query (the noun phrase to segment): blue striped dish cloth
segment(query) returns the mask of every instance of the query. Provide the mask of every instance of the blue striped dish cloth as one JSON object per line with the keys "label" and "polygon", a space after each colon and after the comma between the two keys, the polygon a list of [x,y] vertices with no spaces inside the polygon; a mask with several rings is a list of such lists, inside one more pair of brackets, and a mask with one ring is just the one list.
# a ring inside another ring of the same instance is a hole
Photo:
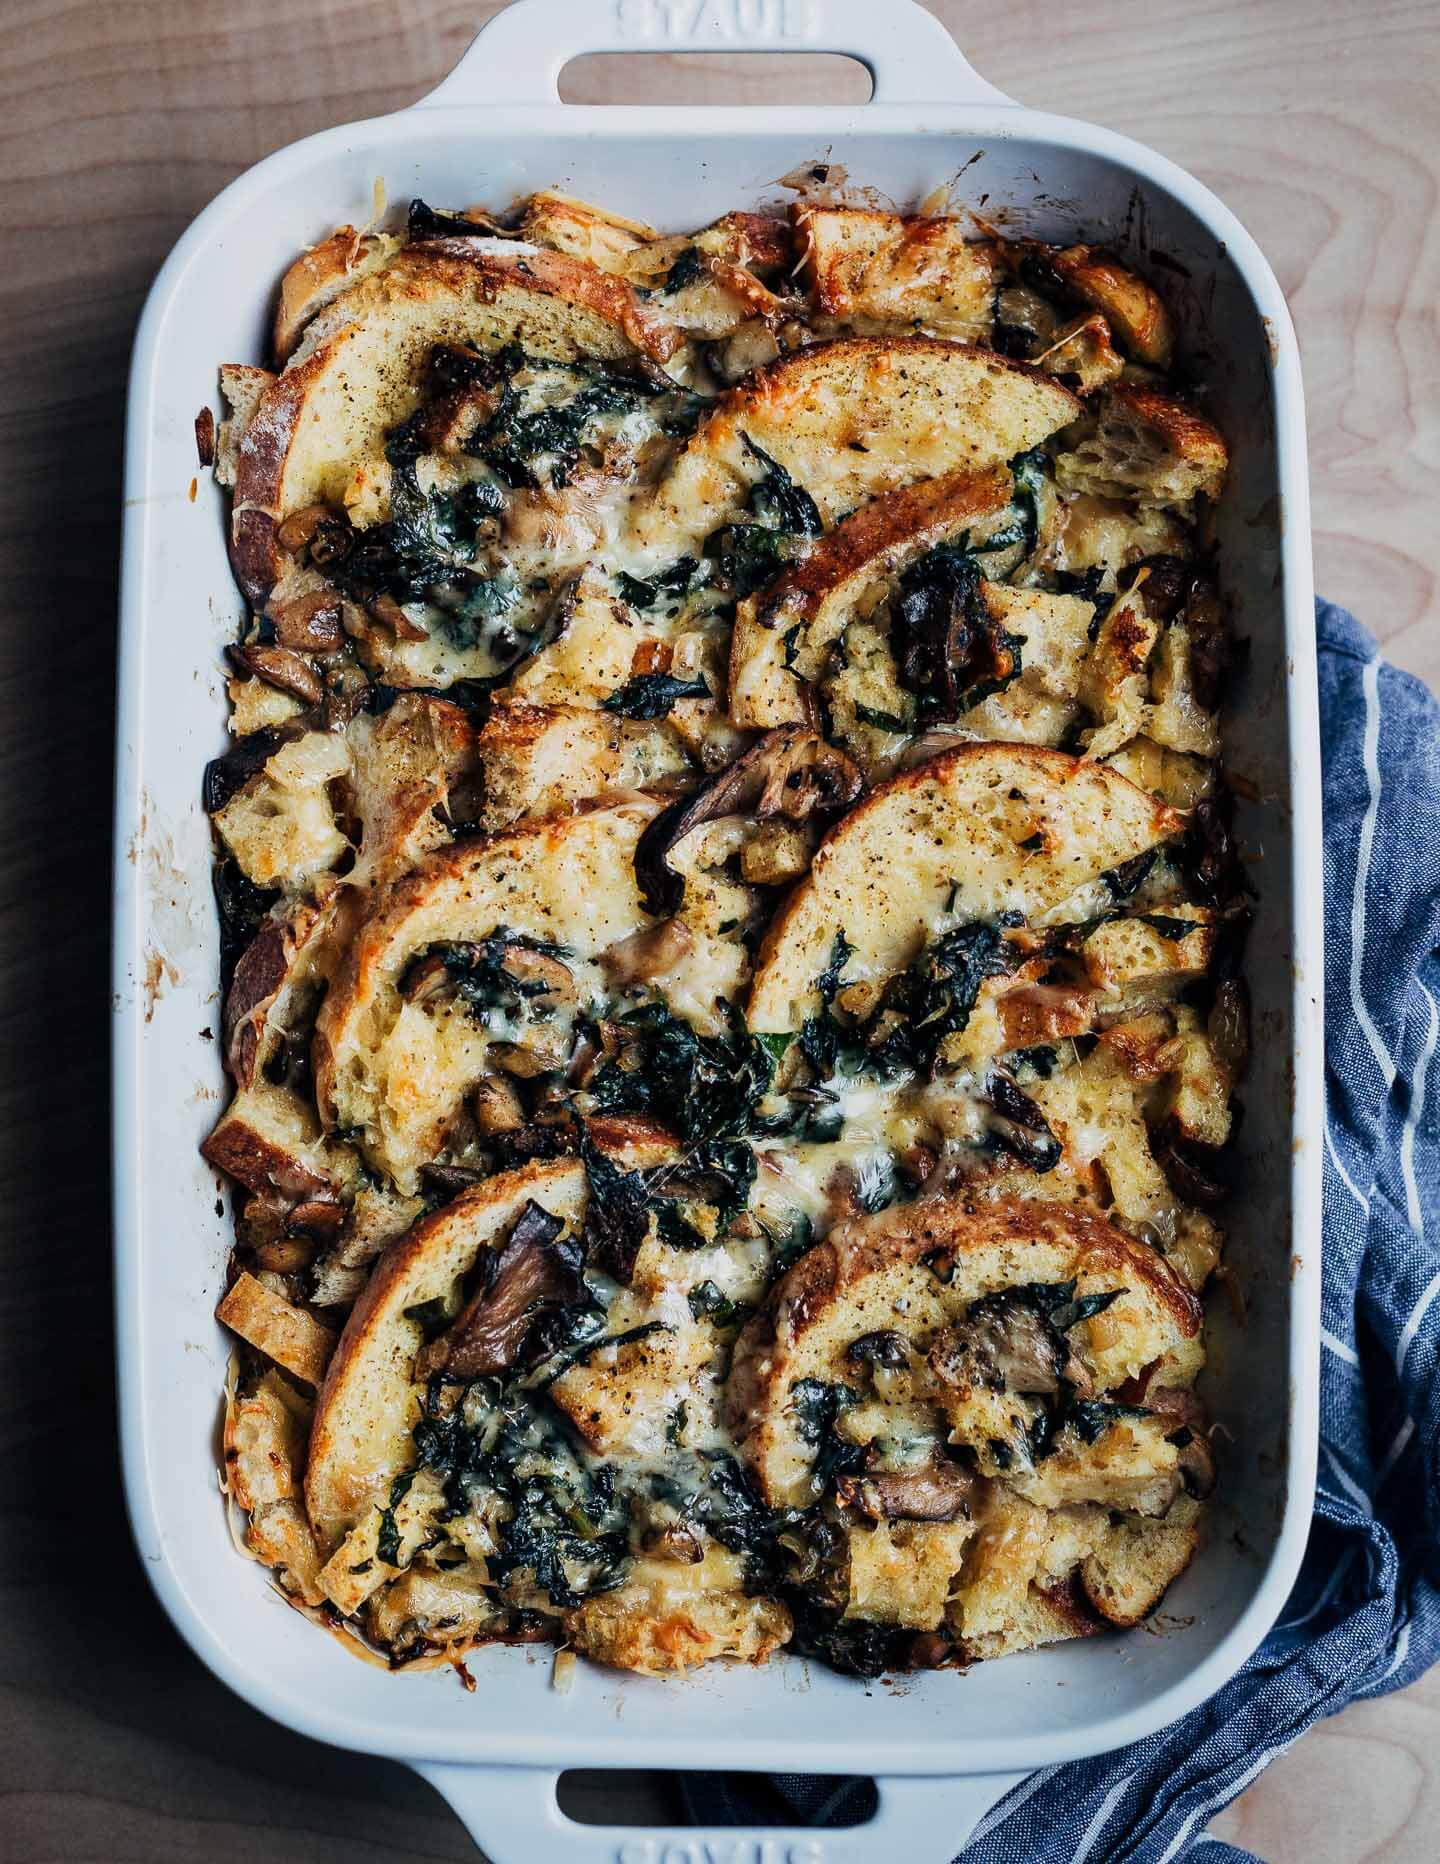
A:
{"label": "blue striped dish cloth", "polygon": [[[1440,1122],[1427,1091],[1440,1025],[1440,706],[1419,681],[1383,663],[1373,640],[1345,610],[1317,602],[1324,809],[1326,940],[1326,1098],[1321,1455],[1314,1517],[1304,1568],[1279,1623],[1253,1658],[1211,1701],[1170,1727],[1122,1751],[1034,1773],[983,1819],[960,1854],[965,1864],[1173,1864],[1205,1844],[1206,1864],[1251,1857],[1204,1834],[1207,1822],[1316,1722],[1350,1703],[1405,1687],[1440,1656]],[[864,1820],[874,1806],[871,1782],[710,1774],[685,1781],[692,1816],[704,1824],[797,1821],[822,1827]]]}

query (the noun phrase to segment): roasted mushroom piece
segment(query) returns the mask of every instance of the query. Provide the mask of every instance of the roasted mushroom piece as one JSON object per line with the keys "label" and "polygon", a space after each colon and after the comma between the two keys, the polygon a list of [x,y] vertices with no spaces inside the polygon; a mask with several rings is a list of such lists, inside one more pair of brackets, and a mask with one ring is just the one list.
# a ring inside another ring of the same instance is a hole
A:
{"label": "roasted mushroom piece", "polygon": [[937,1459],[918,1469],[840,1477],[836,1491],[839,1502],[874,1521],[897,1520],[948,1522],[968,1518],[979,1480],[949,1460]]}
{"label": "roasted mushroom piece", "polygon": [[848,807],[859,795],[864,783],[859,769],[847,755],[804,726],[792,725],[767,732],[727,769],[691,796],[679,799],[651,822],[635,847],[635,870],[640,893],[648,910],[660,917],[674,914],[684,901],[684,879],[669,866],[668,853],[699,826],[728,815],[751,815],[762,821],[781,815],[796,821]]}
{"label": "roasted mushroom piece", "polygon": [[443,1370],[450,1378],[467,1380],[504,1371],[514,1364],[540,1310],[574,1303],[584,1297],[581,1248],[577,1239],[561,1239],[562,1221],[530,1199],[518,1218],[502,1251],[481,1253],[482,1284],[443,1337],[422,1351],[415,1364],[418,1378]]}
{"label": "roasted mushroom piece", "polygon": [[962,1320],[937,1337],[928,1356],[930,1367],[944,1383],[974,1389],[1006,1390],[1021,1395],[1050,1396],[1058,1393],[1070,1359],[1067,1342],[1029,1289],[1009,1289],[985,1296],[973,1303]]}

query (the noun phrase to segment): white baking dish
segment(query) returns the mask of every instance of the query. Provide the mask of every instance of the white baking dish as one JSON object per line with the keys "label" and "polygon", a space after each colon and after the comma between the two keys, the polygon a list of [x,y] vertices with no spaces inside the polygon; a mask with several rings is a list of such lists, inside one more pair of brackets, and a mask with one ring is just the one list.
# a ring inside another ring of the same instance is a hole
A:
{"label": "white baking dish", "polygon": [[[1291,324],[1274,276],[1244,230],[1206,190],[1156,154],[1104,130],[1015,107],[971,72],[939,23],[909,0],[517,0],[420,106],[319,135],[271,157],[230,186],[183,237],[152,290],[136,342],[129,416],[120,683],[115,978],[115,1184],[123,1446],[130,1513],[147,1570],[179,1630],[219,1676],[270,1716],[320,1739],[413,1762],[442,1789],[499,1864],[583,1855],[644,1859],[950,1857],[985,1807],[1028,1769],[1124,1744],[1180,1716],[1226,1681],[1274,1622],[1298,1567],[1308,1528],[1316,1454],[1322,1066],[1320,796],[1307,482],[1299,369]],[[1250,1307],[1243,1329],[1216,1303],[1209,1396],[1231,1436],[1209,1544],[1168,1602],[1160,1634],[1107,1638],[875,1690],[793,1661],[667,1684],[583,1669],[568,1697],[551,1691],[549,1655],[497,1648],[476,1654],[472,1695],[448,1672],[399,1678],[361,1664],[280,1602],[261,1570],[235,1557],[216,1492],[215,1427],[227,1347],[211,1317],[231,1239],[214,1178],[195,1152],[223,1097],[208,833],[198,802],[201,767],[223,744],[221,652],[240,610],[225,556],[220,498],[207,479],[196,495],[193,415],[213,398],[217,362],[260,357],[271,286],[295,250],[341,221],[365,219],[377,176],[393,198],[499,202],[553,183],[674,229],[777,194],[774,179],[823,156],[904,203],[963,171],[956,196],[1041,237],[1099,235],[1128,250],[1167,254],[1191,345],[1214,358],[1207,372],[1236,463],[1221,525],[1224,576],[1254,653],[1229,730],[1231,765],[1260,795],[1243,822],[1262,892],[1250,964],[1258,1033],[1243,1136],[1250,1194],[1234,1214],[1231,1253]],[[881,1775],[880,1821],[853,1833],[723,1834],[628,1834],[574,1825],[556,1810],[554,1780],[565,1766],[819,1770]],[[849,51],[874,71],[875,102],[845,109],[586,109],[559,104],[555,77],[575,53],[642,47]]]}

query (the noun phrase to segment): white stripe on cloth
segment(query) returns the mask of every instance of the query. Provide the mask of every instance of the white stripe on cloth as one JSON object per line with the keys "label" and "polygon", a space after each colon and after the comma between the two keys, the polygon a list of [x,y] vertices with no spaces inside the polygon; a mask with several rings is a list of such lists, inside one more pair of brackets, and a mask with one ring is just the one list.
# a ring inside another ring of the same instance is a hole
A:
{"label": "white stripe on cloth", "polygon": [[1411,1638],[1411,1626],[1408,1618],[1401,1626],[1396,1639],[1395,1651],[1391,1661],[1381,1676],[1376,1682],[1358,1693],[1362,1696],[1367,1697],[1381,1693],[1385,1684],[1402,1666],[1408,1656]]}
{"label": "white stripe on cloth", "polygon": [[1339,1157],[1327,1122],[1325,1129],[1326,1144],[1332,1161],[1339,1176],[1356,1201],[1368,1217],[1370,1209],[1369,1197],[1360,1192],[1350,1177]]}
{"label": "white stripe on cloth", "polygon": [[1396,1068],[1363,1001],[1362,968],[1365,946],[1367,892],[1381,792],[1378,757],[1380,719],[1379,682],[1380,659],[1376,657],[1366,663],[1362,677],[1366,714],[1362,758],[1370,796],[1360,832],[1351,915],[1350,992],[1353,1011],[1382,1072],[1388,1090],[1395,1077]]}
{"label": "white stripe on cloth", "polygon": [[1321,1331],[1322,1344],[1337,1357],[1352,1366],[1358,1368],[1360,1364],[1359,1357],[1355,1350],[1328,1329],[1322,1326]]}
{"label": "white stripe on cloth", "polygon": [[1339,1482],[1344,1491],[1367,1518],[1373,1518],[1373,1503],[1364,1489],[1345,1469],[1333,1447],[1328,1443],[1323,1443],[1323,1447]]}
{"label": "white stripe on cloth", "polygon": [[1058,1763],[1036,1771],[978,1823],[966,1841],[967,1848],[973,1846],[984,1838],[1023,1804],[1061,1769]]}
{"label": "white stripe on cloth", "polygon": [[1071,1864],[1084,1864],[1084,1860],[1089,1856],[1120,1800],[1136,1776],[1133,1771],[1113,1786],[1103,1799],[1081,1839],[1080,1843],[1071,1860]]}
{"label": "white stripe on cloth", "polygon": [[1407,1414],[1378,1470],[1376,1478],[1376,1487],[1378,1491],[1395,1467],[1414,1433],[1416,1426],[1414,1418]]}
{"label": "white stripe on cloth", "polygon": [[1344,1579],[1354,1557],[1353,1547],[1346,1550],[1332,1572],[1313,1604],[1298,1618],[1282,1622],[1277,1628],[1283,1631],[1297,1630],[1319,1614],[1332,1600]]}
{"label": "white stripe on cloth", "polygon": [[1429,1026],[1426,1040],[1416,1066],[1409,1111],[1403,1129],[1400,1150],[1401,1169],[1406,1192],[1407,1214],[1411,1229],[1418,1236],[1424,1236],[1424,1221],[1416,1178],[1414,1158],[1417,1126],[1424,1108],[1428,1067],[1436,1048],[1437,1036],[1440,1032],[1440,1018],[1435,1001],[1423,984],[1417,979],[1417,984],[1429,1007]]}
{"label": "white stripe on cloth", "polygon": [[1255,1761],[1227,1783],[1225,1787],[1195,1808],[1185,1819],[1169,1845],[1156,1861],[1156,1864],[1170,1864],[1183,1848],[1193,1827],[1198,1823],[1205,1823],[1214,1812],[1237,1796],[1252,1783],[1270,1762],[1292,1745],[1293,1738],[1263,1751]]}
{"label": "white stripe on cloth", "polygon": [[1417,1301],[1399,1336],[1396,1351],[1396,1374],[1403,1374],[1404,1367],[1408,1352],[1425,1317],[1440,1290],[1440,1272],[1436,1273]]}

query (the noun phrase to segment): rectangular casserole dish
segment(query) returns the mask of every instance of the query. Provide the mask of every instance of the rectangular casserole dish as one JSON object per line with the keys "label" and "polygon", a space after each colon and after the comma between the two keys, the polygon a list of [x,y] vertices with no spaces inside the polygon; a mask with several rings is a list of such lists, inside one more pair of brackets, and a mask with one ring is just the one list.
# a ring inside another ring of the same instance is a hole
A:
{"label": "rectangular casserole dish", "polygon": [[[1294,334],[1275,277],[1247,234],[1214,196],[1163,158],[1106,130],[1016,107],[975,75],[933,16],[906,0],[515,0],[428,99],[393,116],[327,131],[270,157],[231,185],[188,230],[154,284],[136,339],[129,414],[120,652],[114,1006],[115,1208],[122,1441],[129,1509],[145,1567],[176,1626],[213,1671],[264,1712],[311,1737],[411,1762],[446,1794],[497,1864],[586,1855],[629,1859],[951,1857],[982,1812],[1029,1770],[1132,1742],[1185,1713],[1230,1678],[1279,1616],[1308,1535],[1317,1439],[1322,1104],[1320,780],[1303,404]],[[447,1671],[398,1678],[362,1664],[284,1605],[262,1569],[237,1559],[214,1487],[216,1422],[229,1346],[211,1317],[232,1239],[215,1178],[195,1150],[223,1100],[209,827],[198,802],[202,767],[224,744],[222,649],[239,620],[218,490],[196,480],[193,417],[214,399],[216,363],[260,357],[271,288],[294,252],[343,220],[365,221],[377,176],[392,197],[501,204],[538,186],[558,186],[671,229],[777,197],[776,178],[820,158],[905,204],[963,173],[953,198],[1033,237],[1104,239],[1144,267],[1152,250],[1233,452],[1232,482],[1219,517],[1222,577],[1252,657],[1227,721],[1228,766],[1258,798],[1240,816],[1261,894],[1249,969],[1257,1033],[1241,1145],[1247,1192],[1230,1213],[1229,1258],[1247,1298],[1246,1324],[1212,1303],[1208,1402],[1229,1435],[1208,1544],[1168,1601],[1158,1636],[1107,1637],[877,1690],[792,1660],[670,1684],[583,1667],[569,1696],[551,1690],[549,1654],[494,1647],[475,1654],[473,1695]],[[878,1821],[849,1833],[735,1833],[634,1833],[572,1824],[554,1801],[558,1771],[573,1766],[820,1771],[882,1775]],[[874,74],[875,100],[855,109],[576,108],[558,102],[558,71],[577,53],[628,49],[829,50],[857,56]]]}

